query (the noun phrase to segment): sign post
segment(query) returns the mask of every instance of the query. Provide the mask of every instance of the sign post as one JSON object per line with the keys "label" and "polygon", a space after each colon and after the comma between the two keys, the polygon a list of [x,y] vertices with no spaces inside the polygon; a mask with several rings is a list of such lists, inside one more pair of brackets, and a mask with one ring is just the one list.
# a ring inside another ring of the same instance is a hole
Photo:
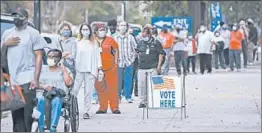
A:
{"label": "sign post", "polygon": [[183,111],[184,113],[184,118],[186,118],[186,105],[185,86],[185,75],[179,76],[181,77],[165,76],[158,75],[156,76],[148,76],[152,74],[150,74],[146,73],[147,78],[146,82],[147,90],[146,88],[147,98],[147,107],[143,108],[143,120],[145,116],[145,109],[147,110],[147,120],[148,118],[148,110],[151,109],[181,109],[181,119],[182,121]]}

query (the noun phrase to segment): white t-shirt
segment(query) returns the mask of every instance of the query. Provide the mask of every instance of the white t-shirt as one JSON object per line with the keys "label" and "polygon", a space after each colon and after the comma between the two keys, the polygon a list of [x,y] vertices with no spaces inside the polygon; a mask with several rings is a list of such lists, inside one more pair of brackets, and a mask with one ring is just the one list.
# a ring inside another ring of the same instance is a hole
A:
{"label": "white t-shirt", "polygon": [[224,49],[225,49],[229,48],[230,38],[230,31],[228,30],[220,30],[220,35],[222,36],[224,43]]}
{"label": "white t-shirt", "polygon": [[96,77],[97,75],[97,71],[99,67],[102,67],[102,65],[100,53],[100,49],[96,43],[92,44],[91,43],[89,40],[79,40],[81,41],[77,41],[76,64],[75,63],[76,71],[79,72],[89,72],[94,76]]}
{"label": "white t-shirt", "polygon": [[188,56],[194,56],[195,54],[193,52],[193,44],[192,40],[188,40],[187,38],[186,45],[187,43],[186,47],[187,45],[186,50],[188,52]]}
{"label": "white t-shirt", "polygon": [[202,33],[202,32],[197,35],[198,41],[198,46],[197,53],[200,54],[212,54],[211,50],[212,42],[214,37],[213,32],[206,30],[205,33]]}
{"label": "white t-shirt", "polygon": [[[186,50],[186,46],[185,41],[181,42],[178,42],[174,44],[173,51],[185,51]],[[178,34],[175,30],[173,33],[174,36],[179,38],[186,39],[187,36],[187,32],[185,30],[181,30]]]}

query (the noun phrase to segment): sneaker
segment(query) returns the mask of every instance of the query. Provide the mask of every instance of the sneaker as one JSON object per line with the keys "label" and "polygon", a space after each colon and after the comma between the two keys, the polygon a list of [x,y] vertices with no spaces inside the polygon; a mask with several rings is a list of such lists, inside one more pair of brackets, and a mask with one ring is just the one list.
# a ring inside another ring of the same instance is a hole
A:
{"label": "sneaker", "polygon": [[121,114],[120,110],[115,110],[111,112],[114,114]]}
{"label": "sneaker", "polygon": [[92,100],[92,104],[98,104],[98,100]]}
{"label": "sneaker", "polygon": [[139,108],[145,108],[147,106],[145,104],[141,104],[140,103]]}
{"label": "sneaker", "polygon": [[241,72],[241,69],[237,69],[237,72]]}
{"label": "sneaker", "polygon": [[88,113],[84,113],[83,115],[83,119],[90,119],[90,115]]}
{"label": "sneaker", "polygon": [[127,99],[126,101],[129,103],[133,103],[133,99]]}
{"label": "sneaker", "polygon": [[51,127],[50,130],[50,132],[57,132],[55,127]]}
{"label": "sneaker", "polygon": [[95,112],[97,113],[95,114],[106,114],[108,112],[106,111],[99,110]]}
{"label": "sneaker", "polygon": [[228,69],[228,72],[233,72],[235,70],[231,69]]}
{"label": "sneaker", "polygon": [[195,72],[193,72],[193,74],[198,74]]}
{"label": "sneaker", "polygon": [[121,103],[121,98],[119,98],[119,103]]}

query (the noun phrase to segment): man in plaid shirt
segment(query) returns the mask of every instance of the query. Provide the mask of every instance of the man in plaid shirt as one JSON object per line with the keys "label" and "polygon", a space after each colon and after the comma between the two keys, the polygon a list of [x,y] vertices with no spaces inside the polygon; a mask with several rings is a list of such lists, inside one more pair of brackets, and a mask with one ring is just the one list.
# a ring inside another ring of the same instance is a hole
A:
{"label": "man in plaid shirt", "polygon": [[119,47],[119,52],[118,67],[119,65],[118,73],[118,77],[119,83],[118,81],[119,91],[119,97],[121,101],[121,97],[122,91],[124,91],[124,95],[128,103],[132,103],[131,93],[132,89],[131,90],[132,85],[133,69],[133,64],[135,60],[136,52],[136,48],[137,44],[135,40],[134,36],[128,33],[128,23],[123,21],[119,23],[119,34],[117,34],[114,38],[117,43],[118,43]]}

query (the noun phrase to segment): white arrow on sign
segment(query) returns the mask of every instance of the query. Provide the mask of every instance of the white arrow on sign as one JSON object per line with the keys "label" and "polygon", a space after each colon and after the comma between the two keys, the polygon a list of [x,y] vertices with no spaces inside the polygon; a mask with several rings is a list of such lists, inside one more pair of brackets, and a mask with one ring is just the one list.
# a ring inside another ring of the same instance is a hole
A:
{"label": "white arrow on sign", "polygon": [[163,25],[164,25],[167,24],[165,25],[171,26],[172,23],[170,22],[159,21],[153,24],[157,25],[155,26],[163,27]]}

